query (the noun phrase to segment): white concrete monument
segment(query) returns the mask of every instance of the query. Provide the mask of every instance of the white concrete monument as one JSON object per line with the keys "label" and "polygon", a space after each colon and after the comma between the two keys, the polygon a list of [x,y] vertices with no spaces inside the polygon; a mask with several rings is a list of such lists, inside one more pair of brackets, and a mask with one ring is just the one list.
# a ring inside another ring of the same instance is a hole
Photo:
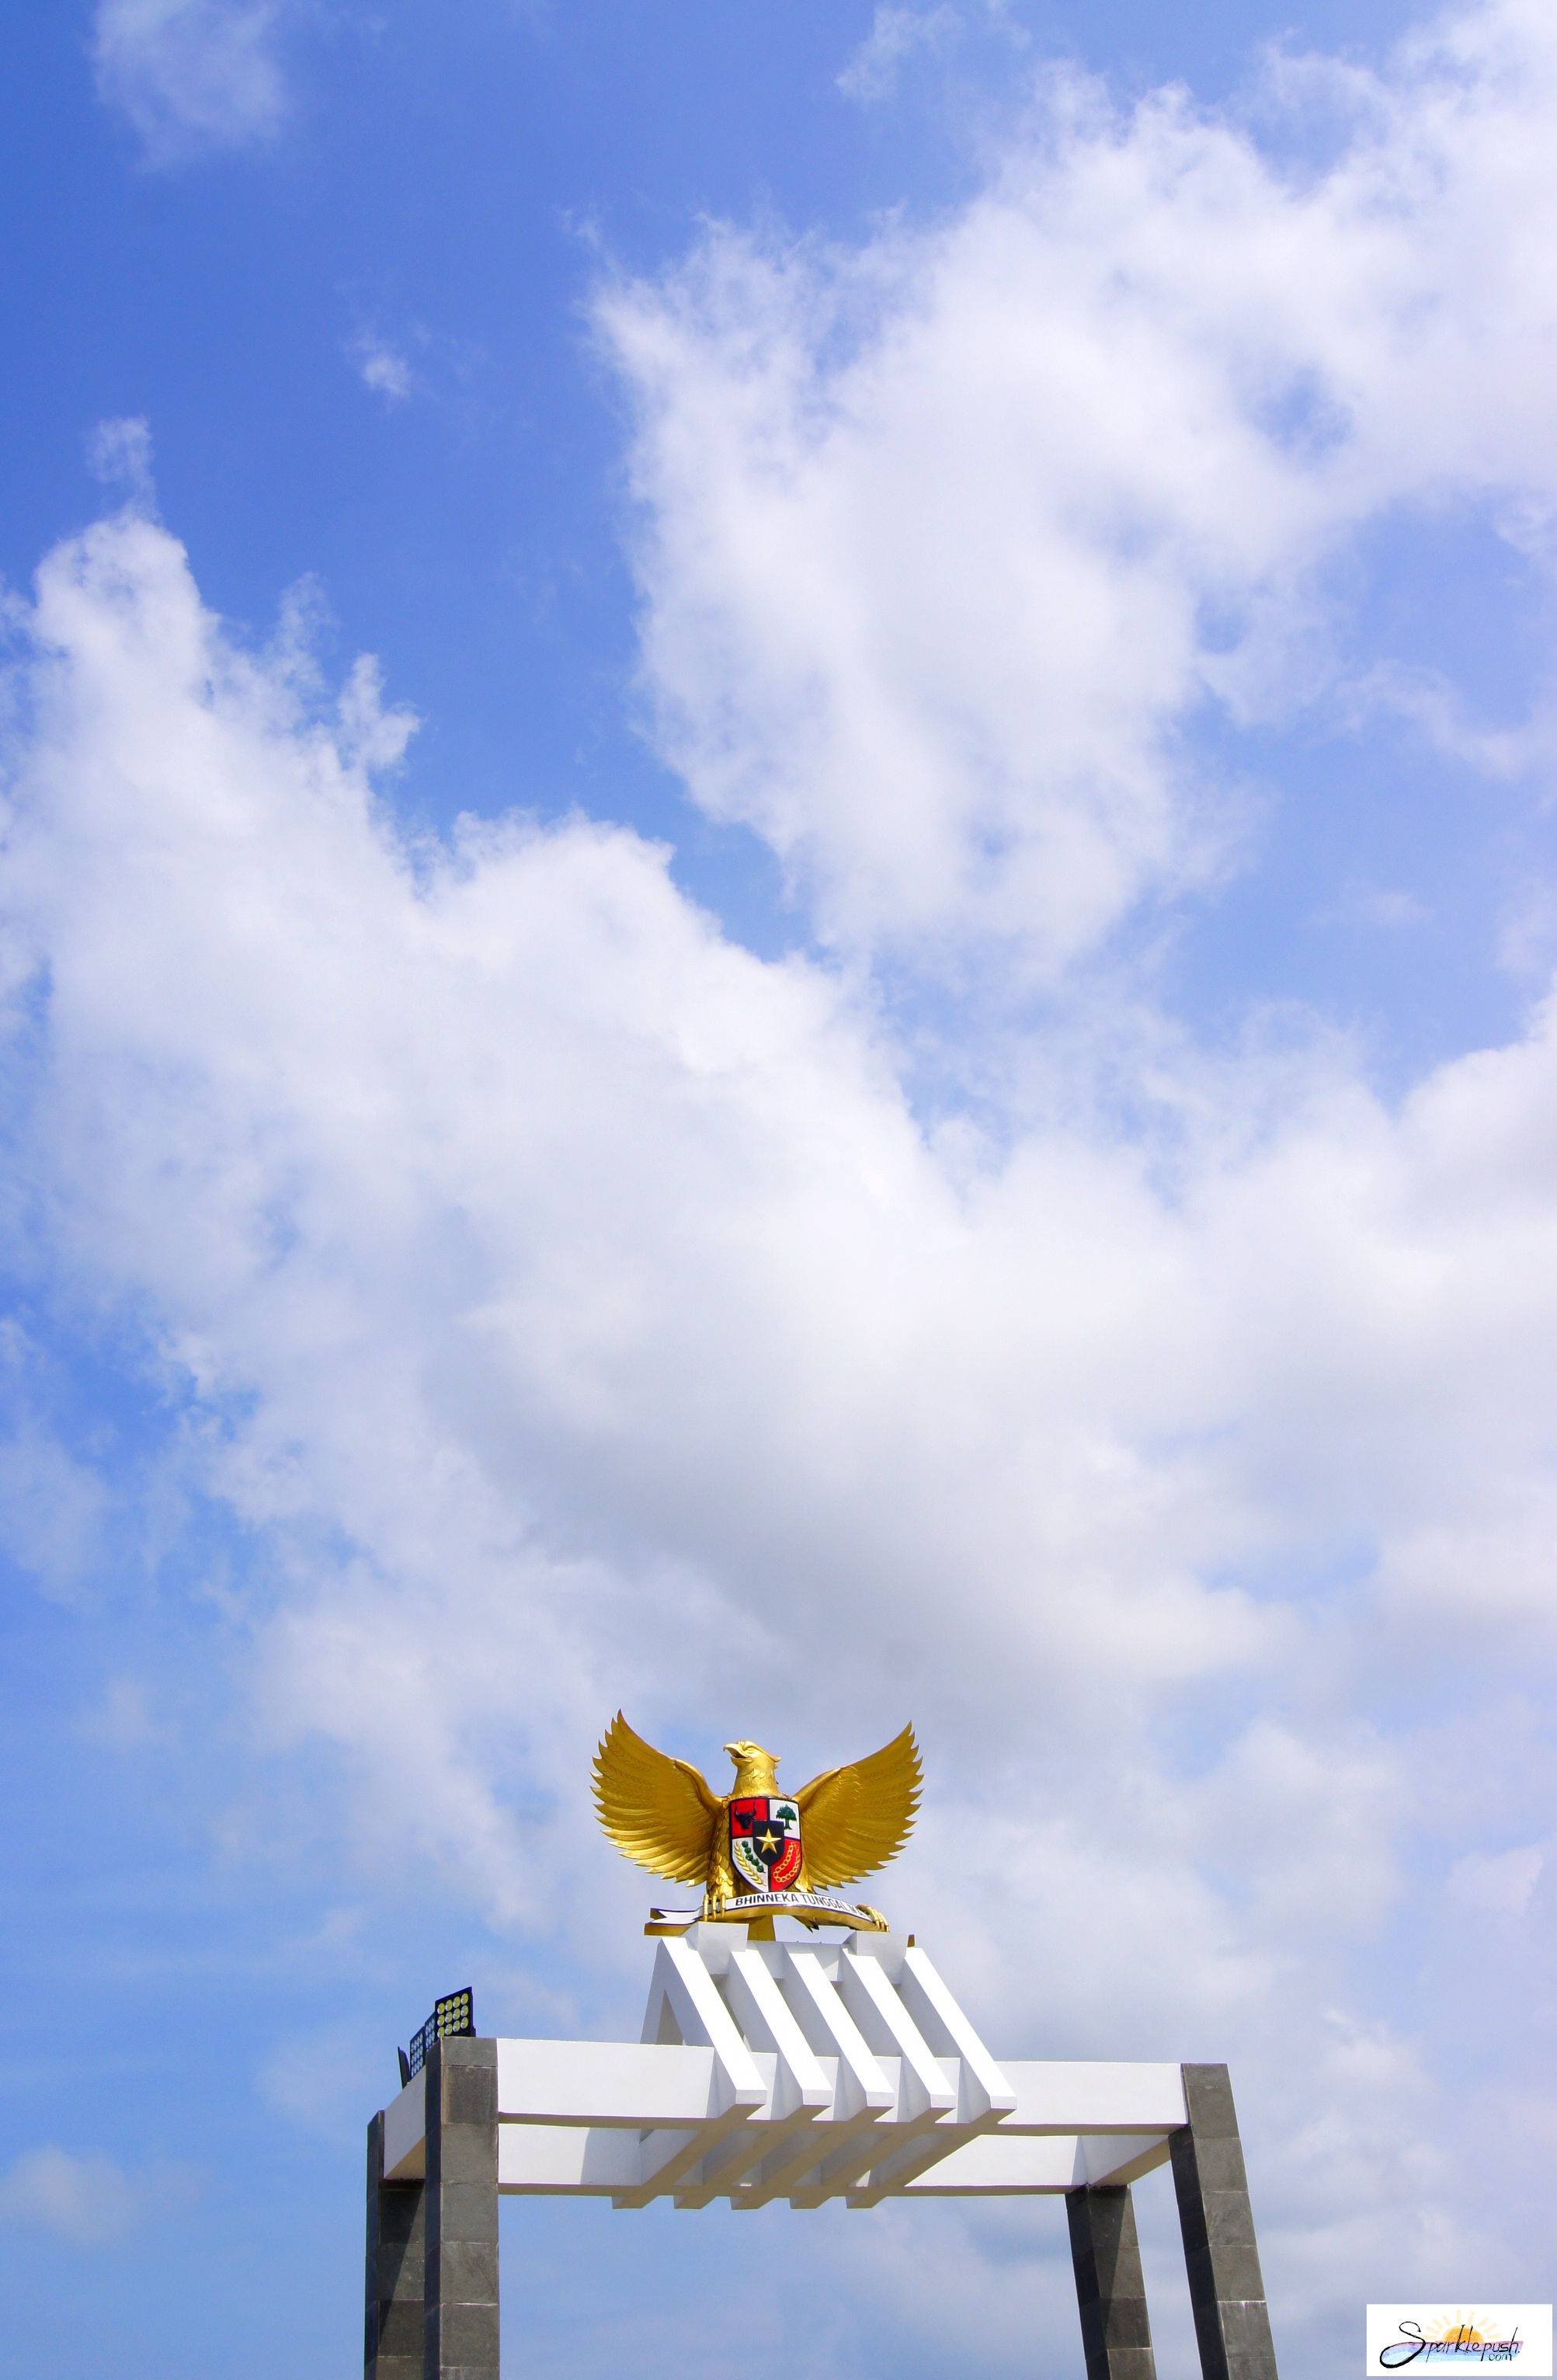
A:
{"label": "white concrete monument", "polygon": [[[1154,2365],[1129,2185],[1172,2160],[1205,2380],[1275,2380],[1275,2364],[1225,2067],[999,2059],[993,2057],[926,1952],[868,1909],[835,1902],[837,1848],[807,1820],[819,1796],[753,1793],[740,1765],[758,1749],[740,1743],[735,1790],[709,1818],[720,1874],[746,1884],[706,1891],[701,1912],[656,1911],[646,1930],[658,1937],[639,2042],[481,2038],[430,2023],[417,2042],[425,2061],[368,2129],[366,2380],[499,2380],[498,2197],[602,2197],[627,2210],[663,2197],[686,2209],[722,2200],[742,2210],[958,2196],[1064,2196],[1077,2279],[1086,2380],[1153,2380]],[[881,1755],[816,1781],[864,1836],[858,1803]],[[906,1835],[917,1792],[918,1758],[909,1730],[887,1754],[911,1760],[911,1795],[899,1790],[886,1832]],[[801,1921],[803,1939],[775,1938],[774,1912]],[[754,1830],[764,1869],[730,1856]],[[622,1815],[608,1777],[600,1796],[609,1830]],[[769,1876],[787,1860],[795,1880],[771,1889]],[[819,1928],[843,1926],[842,1940],[816,1940]],[[811,1874],[787,1846],[803,1843]]]}

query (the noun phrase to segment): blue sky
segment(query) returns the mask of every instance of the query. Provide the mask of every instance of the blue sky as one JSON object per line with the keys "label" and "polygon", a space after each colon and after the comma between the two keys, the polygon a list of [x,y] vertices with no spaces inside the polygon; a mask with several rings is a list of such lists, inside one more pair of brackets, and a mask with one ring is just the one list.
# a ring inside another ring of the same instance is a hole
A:
{"label": "blue sky", "polygon": [[[636,2033],[647,1896],[588,1817],[587,1759],[613,1710],[715,1772],[731,1732],[777,1745],[795,1781],[916,1721],[930,1779],[921,1829],[874,1896],[928,1944],[998,2055],[1227,2058],[1238,2095],[1284,2373],[1344,2369],[1369,2299],[1524,2300],[1551,2289],[1553,1406],[1557,1271],[1553,616],[1557,37],[1544,9],[918,6],[329,8],[305,0],[107,0],[9,11],[3,169],[10,370],[0,386],[6,1314],[0,1354],[8,2035],[0,2060],[1,2372],[199,2375],[351,2370],[358,2349],[363,2129],[435,1993],[472,1980],[483,2030]],[[1075,2301],[1055,2208],[768,2216],[788,2284],[747,2358],[769,2371],[1075,2371]],[[508,2208],[505,2369],[597,2375],[679,2358],[729,2218]],[[1164,2380],[1196,2368],[1169,2195],[1160,2176],[1137,2192]]]}

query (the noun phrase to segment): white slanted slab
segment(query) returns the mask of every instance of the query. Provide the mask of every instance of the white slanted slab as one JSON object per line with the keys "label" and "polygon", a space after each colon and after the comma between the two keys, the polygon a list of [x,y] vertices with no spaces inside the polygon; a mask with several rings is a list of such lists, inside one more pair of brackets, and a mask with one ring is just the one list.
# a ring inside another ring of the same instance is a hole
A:
{"label": "white slanted slab", "polygon": [[[1178,2066],[996,2061],[924,1952],[892,1936],[851,1936],[843,1944],[750,1942],[742,1926],[701,1925],[658,1941],[641,2043],[502,2040],[498,2043],[499,2190],[509,2194],[603,2195],[628,2208],[665,2195],[688,2207],[719,2197],[751,2210],[781,2197],[801,2207],[839,2197],[859,2207],[889,2196],[1024,2194],[1132,2179],[1167,2158],[1169,2135],[1187,2119]],[[385,2113],[385,2177],[409,2180],[424,2170],[423,2086],[418,2076]]]}

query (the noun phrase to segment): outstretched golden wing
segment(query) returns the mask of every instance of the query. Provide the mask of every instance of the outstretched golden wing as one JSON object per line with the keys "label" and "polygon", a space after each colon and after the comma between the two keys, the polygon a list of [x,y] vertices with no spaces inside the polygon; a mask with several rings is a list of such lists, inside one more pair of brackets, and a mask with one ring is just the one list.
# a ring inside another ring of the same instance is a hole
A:
{"label": "outstretched golden wing", "polygon": [[827,1770],[811,1781],[798,1794],[805,1876],[811,1888],[832,1888],[867,1875],[894,1858],[908,1837],[920,1799],[923,1774],[911,1724],[882,1749],[863,1760]]}
{"label": "outstretched golden wing", "polygon": [[682,1883],[706,1883],[722,1805],[694,1766],[656,1750],[630,1728],[620,1710],[602,1740],[594,1763],[594,1787],[601,1825],[622,1852],[652,1873]]}

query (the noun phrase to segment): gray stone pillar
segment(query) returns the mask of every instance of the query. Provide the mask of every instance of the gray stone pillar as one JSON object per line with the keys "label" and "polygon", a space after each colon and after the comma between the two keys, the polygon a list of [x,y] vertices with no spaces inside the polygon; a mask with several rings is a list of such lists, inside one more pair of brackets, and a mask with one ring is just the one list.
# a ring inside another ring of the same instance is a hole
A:
{"label": "gray stone pillar", "polygon": [[1084,2187],[1067,2192],[1067,2210],[1080,2320],[1087,2380],[1155,2380],[1155,2369],[1131,2194],[1129,2186]]}
{"label": "gray stone pillar", "polygon": [[425,2248],[423,2183],[386,2183],[383,2179],[383,2116],[380,2111],[368,2128],[365,2380],[422,2380]]}
{"label": "gray stone pillar", "polygon": [[1171,2135],[1172,2163],[1203,2380],[1277,2380],[1276,2365],[1248,2192],[1242,2152],[1226,2066],[1186,2065],[1182,2068],[1189,2122]]}
{"label": "gray stone pillar", "polygon": [[434,2044],[427,2060],[425,2355],[421,2380],[500,2380],[500,2324],[498,2252],[498,2139],[496,2041],[470,2036],[452,2036]]}

